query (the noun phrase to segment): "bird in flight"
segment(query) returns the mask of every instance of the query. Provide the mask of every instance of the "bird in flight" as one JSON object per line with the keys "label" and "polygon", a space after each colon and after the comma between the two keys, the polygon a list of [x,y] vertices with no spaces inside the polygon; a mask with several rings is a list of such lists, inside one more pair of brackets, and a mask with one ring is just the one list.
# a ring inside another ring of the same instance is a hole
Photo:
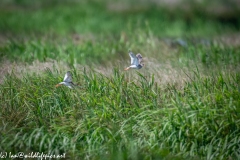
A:
{"label": "bird in flight", "polygon": [[131,65],[123,70],[126,70],[124,71],[131,69],[129,68],[136,69],[140,69],[145,65],[142,63],[143,59],[140,53],[138,53],[135,57],[135,54],[131,51],[129,49],[129,55],[131,59]]}
{"label": "bird in flight", "polygon": [[62,85],[64,85],[72,89],[75,87],[73,86],[77,86],[72,82],[72,75],[70,71],[67,71],[67,72],[64,77],[63,82],[61,82],[55,86],[58,87]]}

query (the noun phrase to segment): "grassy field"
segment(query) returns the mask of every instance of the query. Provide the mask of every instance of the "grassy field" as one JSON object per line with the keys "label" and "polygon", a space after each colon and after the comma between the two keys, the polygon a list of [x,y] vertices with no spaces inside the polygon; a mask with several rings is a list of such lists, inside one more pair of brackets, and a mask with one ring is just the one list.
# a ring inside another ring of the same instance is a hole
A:
{"label": "grassy field", "polygon": [[[0,3],[0,81],[0,154],[24,152],[26,156],[32,152],[38,152],[46,154],[65,155],[65,159],[129,159],[133,160],[142,159],[240,159],[240,29],[239,8],[231,9],[231,14],[221,13],[208,15],[204,10],[209,4],[188,3],[192,9],[179,5],[174,9],[165,4],[143,1],[119,1],[113,2],[105,0],[77,1],[34,1],[24,0],[19,1],[5,0]],[[135,53],[139,52],[143,55],[145,66],[140,70],[123,71],[131,63],[128,54],[129,48]],[[62,81],[64,75],[68,70],[73,73],[73,81],[80,86],[72,90],[64,86],[55,89],[56,84]],[[225,6],[224,2],[218,1],[219,5]]]}

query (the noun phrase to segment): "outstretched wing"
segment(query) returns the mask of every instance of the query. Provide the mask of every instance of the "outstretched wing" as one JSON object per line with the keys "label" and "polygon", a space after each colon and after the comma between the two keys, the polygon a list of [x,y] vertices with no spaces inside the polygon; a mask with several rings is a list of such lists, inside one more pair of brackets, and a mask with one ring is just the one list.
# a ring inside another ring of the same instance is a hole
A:
{"label": "outstretched wing", "polygon": [[64,79],[63,81],[65,82],[69,82],[68,83],[72,82],[72,75],[70,71],[69,71],[65,74]]}
{"label": "outstretched wing", "polygon": [[133,52],[129,51],[129,55],[131,59],[131,65],[138,65],[139,63],[138,59],[134,54]]}
{"label": "outstretched wing", "polygon": [[140,65],[143,60],[142,56],[139,52],[136,56],[138,60],[138,62]]}

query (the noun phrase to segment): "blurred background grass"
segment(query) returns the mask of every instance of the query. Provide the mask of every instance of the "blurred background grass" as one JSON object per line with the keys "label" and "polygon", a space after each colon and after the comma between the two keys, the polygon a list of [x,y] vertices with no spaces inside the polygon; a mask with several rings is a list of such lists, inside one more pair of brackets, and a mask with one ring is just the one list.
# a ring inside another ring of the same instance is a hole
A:
{"label": "blurred background grass", "polygon": [[153,31],[155,36],[188,36],[195,35],[202,36],[207,35],[209,36],[219,34],[227,31],[239,29],[239,19],[237,15],[239,14],[239,1],[213,1],[209,2],[204,0],[200,1],[177,0],[165,1],[109,1],[104,0],[78,1],[43,1],[33,2],[28,0],[12,1],[2,1],[1,8],[1,31],[4,32],[22,33],[27,32],[27,34],[34,32],[41,34],[43,33],[70,34],[78,33],[79,34],[90,33],[108,34],[106,33],[117,35],[123,32],[131,33],[137,30],[147,31],[148,28]]}
{"label": "blurred background grass", "polygon": [[41,1],[35,2],[27,0],[15,1],[5,0],[1,1],[0,24],[0,42],[1,46],[0,51],[1,58],[6,57],[10,60],[19,60],[25,62],[31,62],[37,59],[44,62],[47,58],[66,61],[70,64],[77,63],[85,64],[91,61],[102,63],[109,59],[111,60],[124,59],[128,56],[125,52],[129,49],[145,52],[149,52],[156,56],[170,53],[161,53],[169,50],[164,46],[171,46],[168,48],[172,49],[176,46],[185,47],[188,45],[208,45],[216,40],[224,41],[228,44],[231,43],[235,46],[239,46],[239,16],[239,1],[231,1],[227,2],[223,1],[172,1],[115,1],[115,2],[104,0],[78,1]]}

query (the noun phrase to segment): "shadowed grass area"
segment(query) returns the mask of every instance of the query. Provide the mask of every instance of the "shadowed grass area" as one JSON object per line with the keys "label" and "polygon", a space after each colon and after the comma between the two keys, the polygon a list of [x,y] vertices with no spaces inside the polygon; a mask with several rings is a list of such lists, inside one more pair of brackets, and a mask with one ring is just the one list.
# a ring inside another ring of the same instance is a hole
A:
{"label": "shadowed grass area", "polygon": [[30,32],[38,35],[51,33],[64,35],[74,33],[83,34],[90,33],[96,36],[100,34],[117,34],[123,31],[128,34],[133,32],[137,29],[147,32],[148,27],[154,32],[154,35],[163,36],[211,36],[228,31],[231,31],[239,29],[239,23],[232,23],[227,21],[223,23],[213,18],[205,16],[201,13],[192,11],[187,13],[178,9],[174,12],[164,6],[153,5],[154,3],[139,3],[137,6],[130,3],[117,3],[119,7],[127,6],[122,10],[111,8],[112,3],[105,1],[100,2],[96,1],[82,2],[71,1],[63,3],[59,2],[51,2],[43,1],[35,4],[34,2],[30,1],[24,4],[6,3],[2,3],[2,10],[0,13],[1,20],[0,25],[1,32],[18,34],[22,33],[28,36]]}

